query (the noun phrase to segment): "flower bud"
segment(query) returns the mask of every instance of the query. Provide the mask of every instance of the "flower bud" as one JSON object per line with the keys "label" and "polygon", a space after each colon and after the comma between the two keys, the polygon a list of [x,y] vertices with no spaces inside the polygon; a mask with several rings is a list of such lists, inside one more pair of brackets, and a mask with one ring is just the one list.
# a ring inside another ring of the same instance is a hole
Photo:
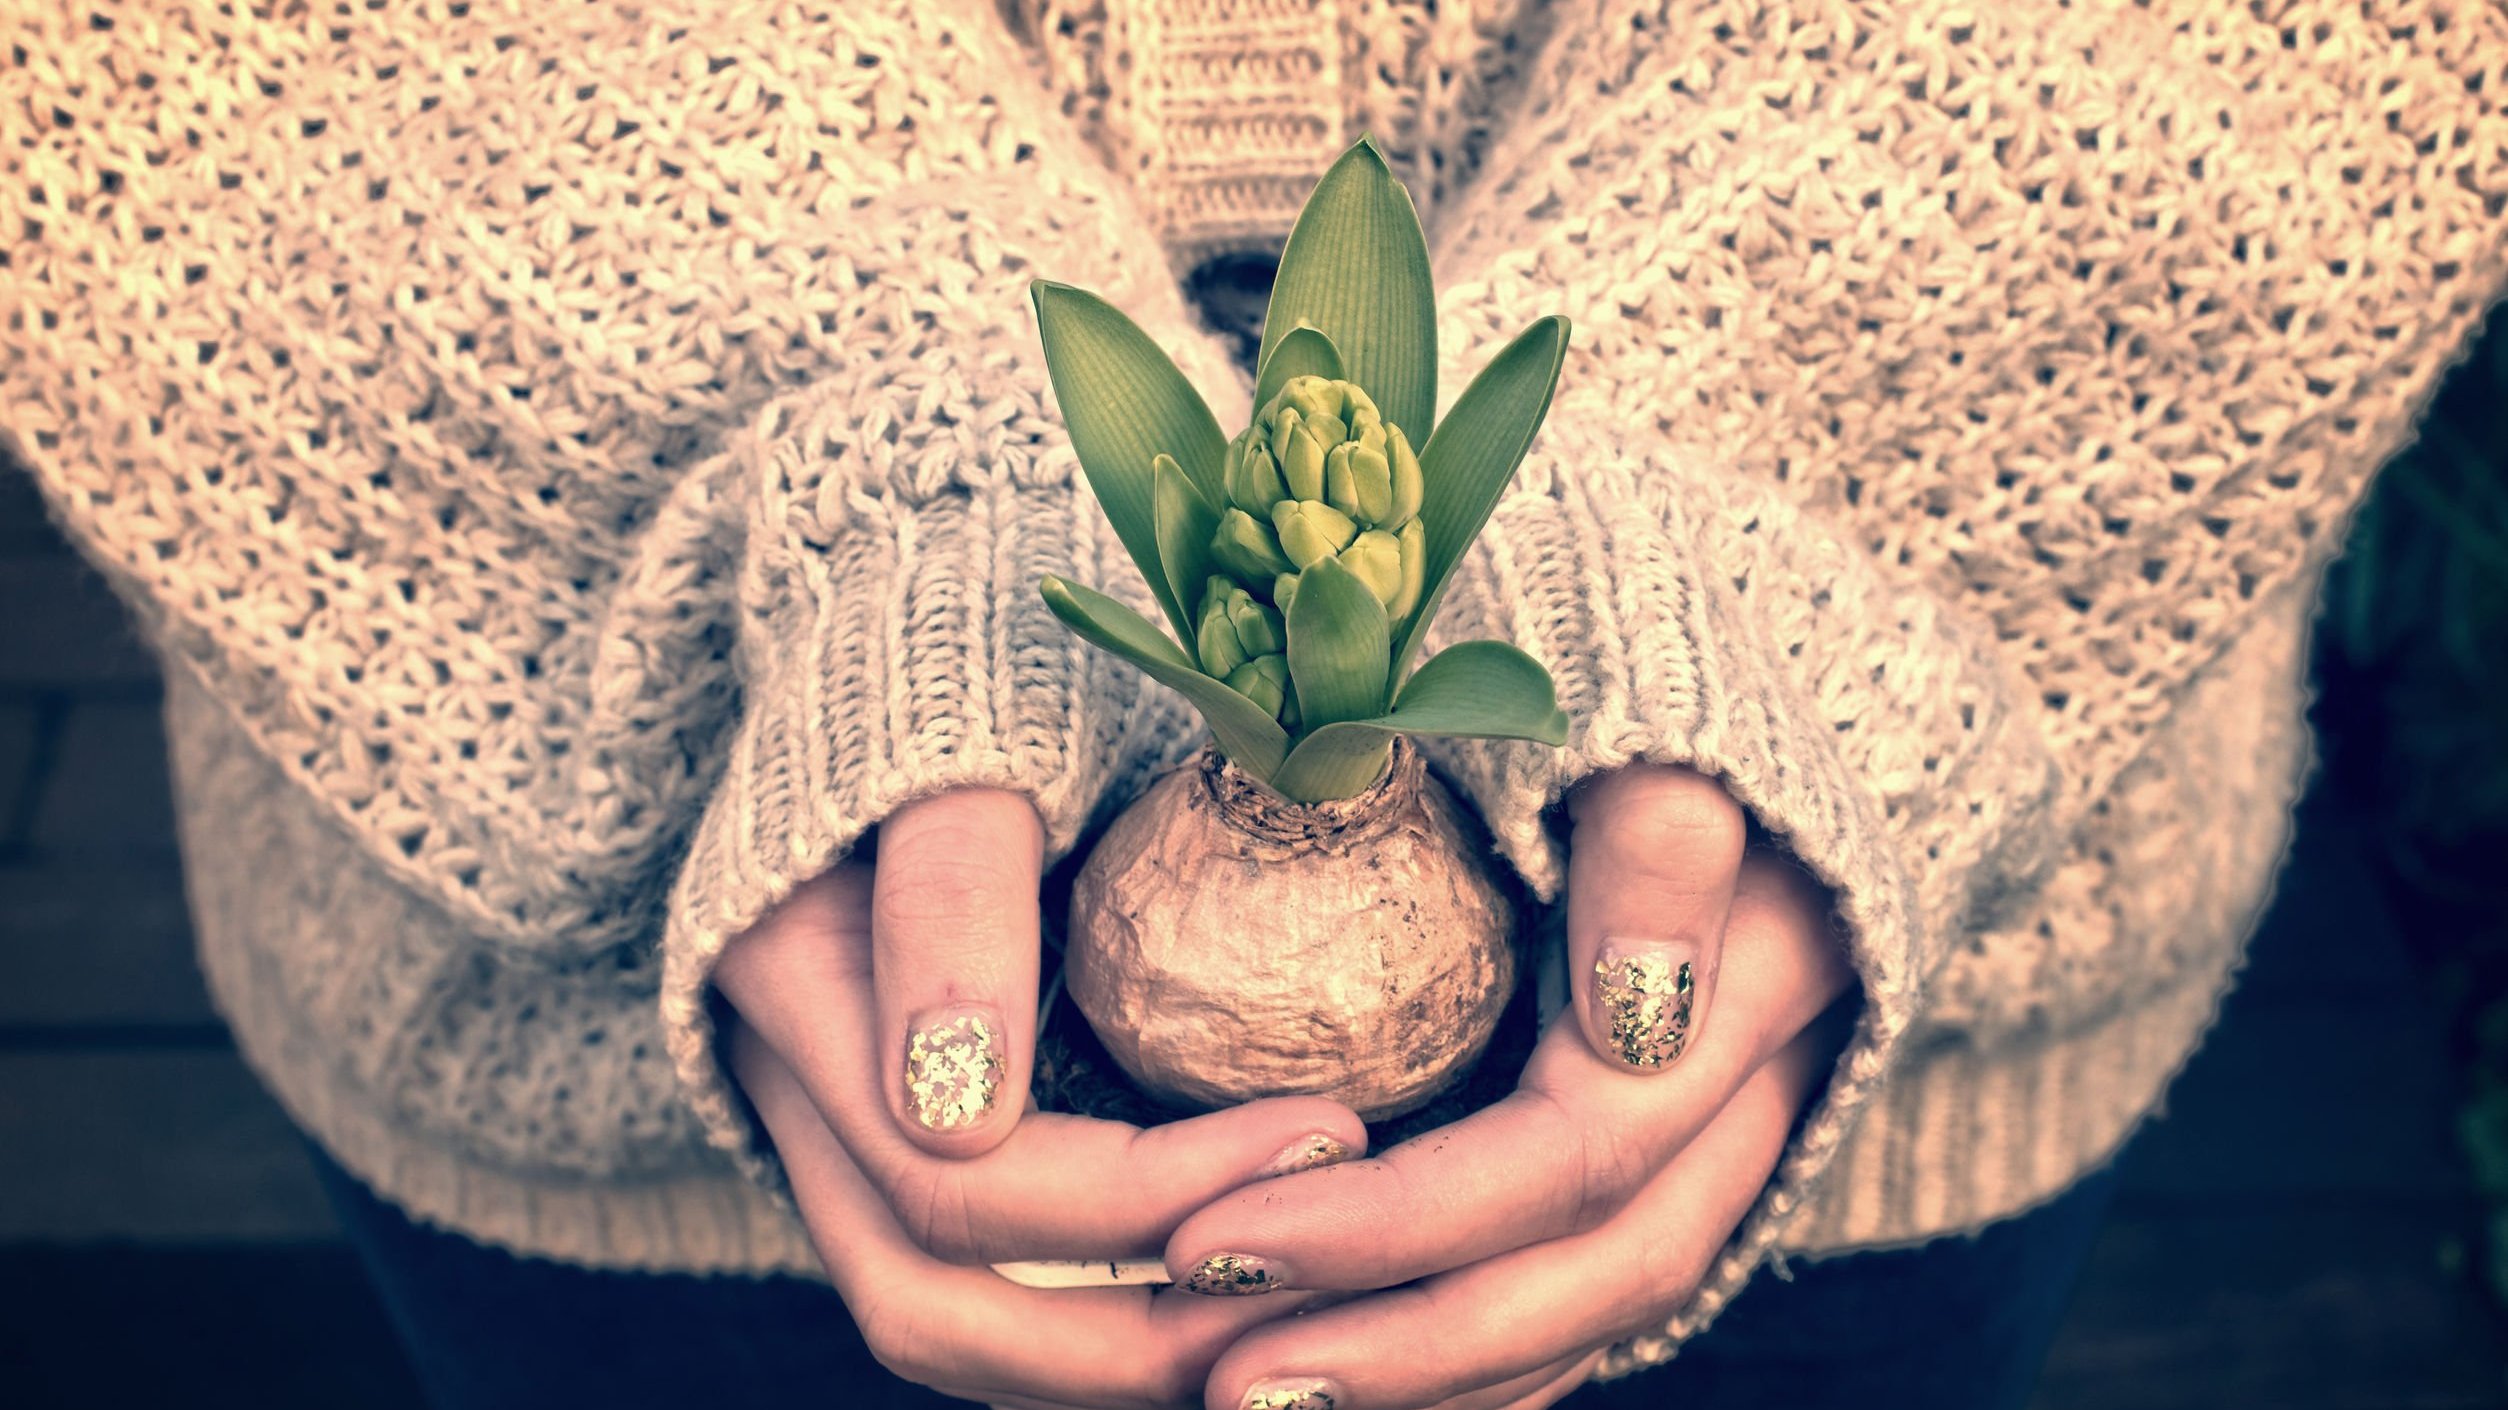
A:
{"label": "flower bud", "polygon": [[1399,593],[1403,576],[1402,551],[1394,534],[1381,530],[1370,530],[1356,536],[1351,545],[1339,555],[1339,562],[1363,583],[1381,604],[1390,605]]}
{"label": "flower bud", "polygon": [[1326,502],[1360,522],[1380,526],[1390,517],[1394,504],[1390,465],[1384,453],[1354,440],[1335,447],[1326,458]]}
{"label": "flower bud", "polygon": [[1243,652],[1249,658],[1285,652],[1285,628],[1283,618],[1278,611],[1254,599],[1251,594],[1240,588],[1233,588],[1226,600],[1225,612]]}
{"label": "flower bud", "polygon": [[1392,427],[1387,430],[1386,454],[1390,469],[1391,501],[1387,516],[1378,521],[1378,527],[1396,529],[1414,520],[1421,506],[1424,488],[1419,463],[1400,427]]}
{"label": "flower bud", "polygon": [[1223,485],[1229,503],[1251,515],[1268,516],[1271,505],[1289,496],[1277,465],[1269,450],[1259,437],[1246,436],[1230,443]]}
{"label": "flower bud", "polygon": [[1294,571],[1296,567],[1282,551],[1271,527],[1238,508],[1231,507],[1224,513],[1211,545],[1212,553],[1231,574],[1244,582],[1259,583],[1280,573]]}
{"label": "flower bud", "polygon": [[1273,601],[1285,619],[1292,606],[1299,578],[1299,573],[1291,572],[1278,575],[1273,584]]}
{"label": "flower bud", "polygon": [[1224,596],[1232,587],[1224,579],[1212,578],[1210,591],[1206,592],[1198,622],[1195,645],[1202,670],[1207,674],[1223,678],[1248,659],[1226,614]]}
{"label": "flower bud", "polygon": [[1389,618],[1397,624],[1406,621],[1419,607],[1424,592],[1427,554],[1424,523],[1412,516],[1395,535],[1400,552],[1400,579],[1394,595],[1385,601]]}
{"label": "flower bud", "polygon": [[[1288,498],[1302,500],[1323,500],[1325,479],[1325,447],[1292,407],[1283,411],[1280,418],[1280,429],[1275,431],[1274,444],[1279,450],[1280,464]],[[1337,428],[1338,422],[1328,422]]]}
{"label": "flower bud", "polygon": [[1344,389],[1349,384],[1311,374],[1290,379],[1282,385],[1281,394],[1289,405],[1295,407],[1303,418],[1341,419],[1347,405]]}
{"label": "flower bud", "polygon": [[1215,575],[1208,578],[1197,621],[1196,646],[1204,673],[1223,678],[1250,659],[1284,651],[1284,633],[1278,613],[1254,599],[1246,590],[1224,577]]}
{"label": "flower bud", "polygon": [[1226,675],[1225,684],[1270,713],[1292,732],[1298,727],[1298,714],[1285,655],[1272,654],[1244,663]]}
{"label": "flower bud", "polygon": [[1291,500],[1275,505],[1271,515],[1280,549],[1295,568],[1302,570],[1347,548],[1357,533],[1357,526],[1348,515],[1326,503],[1313,500]]}

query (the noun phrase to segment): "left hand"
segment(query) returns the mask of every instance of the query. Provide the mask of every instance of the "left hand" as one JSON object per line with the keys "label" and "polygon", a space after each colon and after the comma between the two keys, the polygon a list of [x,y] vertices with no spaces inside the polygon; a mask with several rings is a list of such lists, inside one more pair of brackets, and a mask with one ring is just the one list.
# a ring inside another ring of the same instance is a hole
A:
{"label": "left hand", "polygon": [[1684,1302],[1766,1185],[1797,1116],[1826,1075],[1844,1025],[1819,1021],[1853,983],[1822,889],[1788,860],[1745,852],[1741,810],[1715,781],[1684,769],[1632,765],[1573,794],[1567,941],[1578,1021],[1552,1023],[1508,1099],[1368,1160],[1282,1178],[1224,1196],[1186,1220],[1166,1245],[1170,1269],[1187,1288],[1213,1258],[1261,1268],[1263,1288],[1390,1291],[1254,1328],[1217,1360],[1205,1389],[1209,1410],[1376,1410],[1545,1406],[1576,1387],[1609,1343],[1659,1325]]}

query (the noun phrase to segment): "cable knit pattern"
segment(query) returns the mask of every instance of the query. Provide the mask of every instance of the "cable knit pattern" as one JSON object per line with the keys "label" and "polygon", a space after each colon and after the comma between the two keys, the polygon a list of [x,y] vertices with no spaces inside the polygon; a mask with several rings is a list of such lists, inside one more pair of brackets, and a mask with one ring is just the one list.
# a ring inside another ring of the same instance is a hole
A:
{"label": "cable knit pattern", "polygon": [[1713,1318],[1774,1249],[1832,1253],[1973,1227],[2047,1198],[2116,1149],[2199,1039],[2270,884],[2305,761],[2302,642],[2318,574],[2367,482],[2508,274],[2508,15],[2495,0],[2018,0],[2011,4],[1588,0],[891,0],[610,5],[471,0],[331,10],[84,1],[10,10],[0,153],[0,420],[76,539],[139,609],[163,652],[205,968],[247,1054],[300,1121],[395,1201],[487,1241],[598,1265],[764,1270],[806,1264],[807,1248],[730,1155],[770,1179],[712,1054],[705,978],[723,943],[908,798],[963,782],[1027,790],[1062,851],[1190,740],[1178,703],[1053,625],[1031,587],[1048,571],[1146,596],[1074,472],[1022,290],[1039,273],[1104,292],[1172,351],[1233,429],[1248,380],[1187,317],[1170,274],[1212,253],[1276,249],[1315,174],[1361,130],[1379,135],[1423,209],[1439,274],[1446,395],[1533,316],[1563,309],[1578,327],[1551,422],[1453,592],[1441,633],[1510,638],[1550,663],[1576,724],[1568,750],[1458,744],[1439,754],[1536,890],[1558,886],[1557,796],[1585,774],[1643,757],[1710,769],[1835,890],[1866,1000],[1859,1033],[1758,1209],[1677,1318],[1614,1351],[1614,1371],[1659,1359]]}

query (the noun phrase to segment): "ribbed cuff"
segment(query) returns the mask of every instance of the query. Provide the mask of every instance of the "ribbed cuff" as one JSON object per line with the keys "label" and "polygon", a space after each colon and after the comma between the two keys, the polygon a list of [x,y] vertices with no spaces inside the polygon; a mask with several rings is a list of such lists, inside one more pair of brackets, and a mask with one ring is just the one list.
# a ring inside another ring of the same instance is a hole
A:
{"label": "ribbed cuff", "polygon": [[[744,565],[743,709],[722,782],[703,815],[674,892],[667,925],[661,1005],[670,1052],[688,1098],[712,1139],[772,1185],[780,1184],[740,1095],[719,1062],[708,1000],[709,976],[724,947],[799,885],[843,858],[865,832],[907,802],[952,788],[989,785],[1029,795],[1044,820],[1049,862],[1072,849],[1102,797],[1127,795],[1139,769],[1124,745],[1173,726],[1171,704],[1147,691],[1140,676],[1062,629],[1036,594],[1046,573],[1119,584],[1130,568],[1095,502],[1069,484],[1025,486],[1006,473],[923,496],[854,497],[840,527],[818,522],[803,503],[767,504],[759,536],[771,541]],[[763,484],[825,485],[821,438],[804,426],[767,425],[761,438]]]}
{"label": "ribbed cuff", "polygon": [[1890,1068],[1920,1007],[1927,942],[1990,872],[2000,875],[2033,823],[2019,802],[2049,787],[2049,764],[2001,693],[1993,671],[1936,612],[1879,580],[1866,560],[1752,487],[1632,455],[1568,427],[1544,431],[1545,449],[1496,516],[1455,590],[1446,633],[1501,635],[1549,664],[1573,728],[1565,749],[1475,742],[1439,748],[1440,761],[1481,806],[1498,847],[1545,899],[1564,887],[1566,852],[1555,804],[1580,779],[1639,761],[1688,767],[1717,778],[1752,817],[1830,888],[1864,1000],[1856,1033],[1765,1193],[1701,1288],[1664,1331],[1617,1347],[1608,1365],[1619,1371],[1658,1361],[1715,1317],[1778,1242]]}

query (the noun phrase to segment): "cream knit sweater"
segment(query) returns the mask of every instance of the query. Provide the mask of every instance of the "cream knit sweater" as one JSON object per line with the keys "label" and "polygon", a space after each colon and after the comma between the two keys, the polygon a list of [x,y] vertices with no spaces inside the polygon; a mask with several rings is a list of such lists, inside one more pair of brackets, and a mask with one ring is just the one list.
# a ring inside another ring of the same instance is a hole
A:
{"label": "cream knit sweater", "polygon": [[1053,624],[1032,589],[1041,573],[1112,585],[1132,574],[1074,471],[1022,291],[1036,274],[1095,288],[1137,316],[1238,425],[1248,380],[1186,313],[1173,276],[1212,252],[1276,247],[1313,176],[1362,131],[1391,152],[1431,231],[1449,392],[1534,314],[1565,310],[1577,333],[1547,430],[1456,589],[1446,628],[1513,640],[1551,665],[1576,726],[1570,747],[1466,746],[1440,756],[1534,888],[1554,894],[1562,861],[1549,807],[1575,778],[1642,756],[1710,769],[1836,891],[1867,1001],[1859,1034],[1764,1200],[1689,1309],[1614,1365],[1661,1359],[1774,1251],[1878,1246],[1974,1226],[2048,1197],[2117,1147],[2200,1037],[2269,884],[2304,761],[2301,631],[2349,511],[2508,272],[2508,14],[2485,0],[1940,4],[1323,0],[556,4],[509,0],[369,6],[14,0],[0,85],[0,418],[72,533],[141,611],[163,654],[203,958],[245,1051],[292,1111],[348,1165],[419,1215],[522,1250],[612,1267],[805,1268],[796,1227],[733,1168],[748,1136],[710,1045],[704,981],[723,942],[909,797],[972,782],[1032,792],[1060,854],[1192,741],[1179,704]]}

